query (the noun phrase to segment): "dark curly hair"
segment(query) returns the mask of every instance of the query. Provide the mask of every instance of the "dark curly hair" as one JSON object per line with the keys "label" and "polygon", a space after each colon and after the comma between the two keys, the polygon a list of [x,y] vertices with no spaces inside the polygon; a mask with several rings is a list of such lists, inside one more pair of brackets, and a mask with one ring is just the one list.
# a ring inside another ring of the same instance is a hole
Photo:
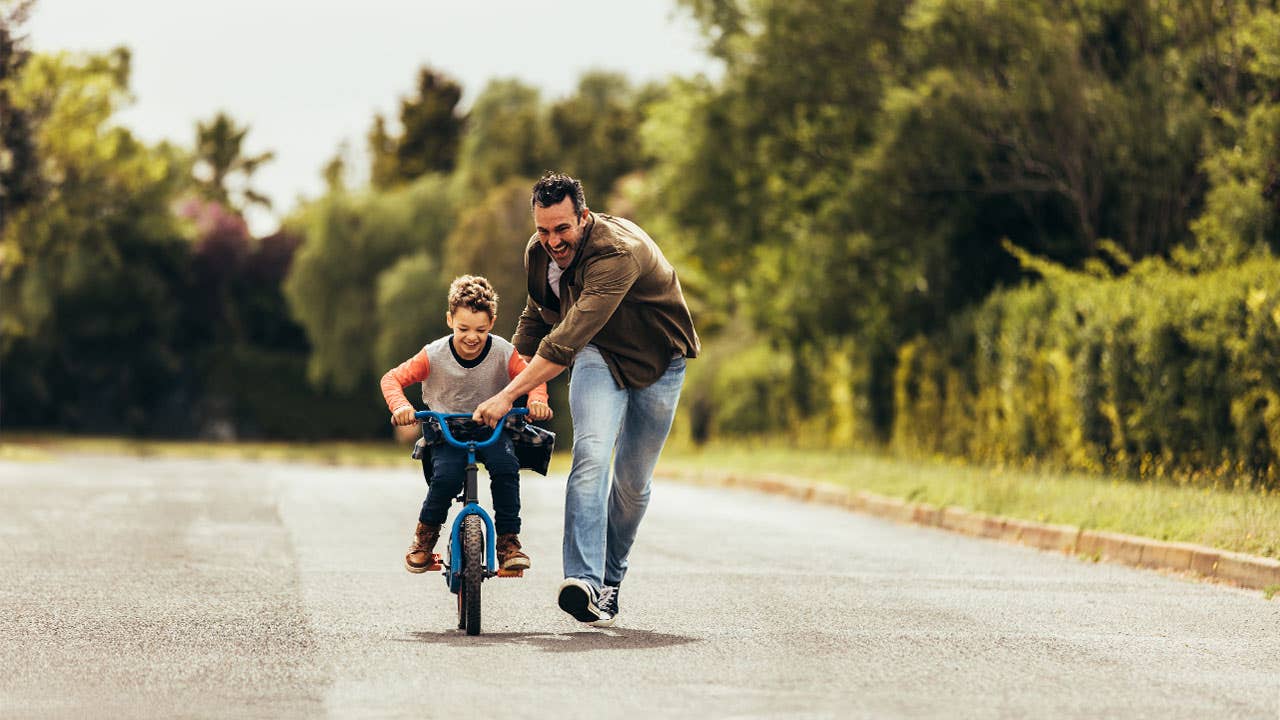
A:
{"label": "dark curly hair", "polygon": [[587,207],[584,192],[580,181],[567,175],[553,171],[547,170],[533,187],[531,202],[531,208],[535,206],[550,207],[558,204],[568,197],[572,198],[575,215],[581,214],[582,210]]}
{"label": "dark curly hair", "polygon": [[487,312],[491,319],[497,316],[498,296],[489,281],[482,276],[462,275],[453,280],[450,286],[448,296],[448,309],[450,314],[454,313],[459,307],[465,307],[475,312]]}

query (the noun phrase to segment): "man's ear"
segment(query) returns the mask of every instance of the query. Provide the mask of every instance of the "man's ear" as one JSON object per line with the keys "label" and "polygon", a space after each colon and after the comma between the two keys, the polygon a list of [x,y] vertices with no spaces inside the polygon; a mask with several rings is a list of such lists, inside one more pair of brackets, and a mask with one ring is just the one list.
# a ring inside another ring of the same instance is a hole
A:
{"label": "man's ear", "polygon": [[580,216],[580,220],[585,223],[589,218],[589,208],[584,207],[581,212]]}

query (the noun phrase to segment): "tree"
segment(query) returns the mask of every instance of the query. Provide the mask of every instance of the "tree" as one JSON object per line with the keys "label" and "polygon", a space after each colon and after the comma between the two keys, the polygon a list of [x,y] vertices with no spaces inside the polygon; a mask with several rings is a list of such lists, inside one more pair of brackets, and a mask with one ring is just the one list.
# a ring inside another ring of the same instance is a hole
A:
{"label": "tree", "polygon": [[111,124],[112,115],[128,96],[129,52],[121,49],[105,55],[32,55],[18,76],[6,81],[11,101],[30,120],[35,154],[40,158],[41,181],[51,192],[18,208],[6,221],[0,244],[0,385],[4,387],[3,423],[109,428],[136,432],[173,424],[163,411],[180,386],[186,342],[179,298],[189,273],[187,247],[168,209],[188,170],[179,152],[169,146],[146,147],[124,129]]}
{"label": "tree", "polygon": [[511,177],[536,177],[554,161],[554,145],[547,126],[547,118],[537,90],[516,80],[494,80],[489,83],[477,99],[469,114],[467,132],[462,142],[456,174],[468,191],[482,196]]}
{"label": "tree", "polygon": [[531,189],[535,181],[525,178],[513,178],[495,188],[459,218],[458,222],[448,237],[444,252],[444,276],[449,279],[464,274],[482,275],[490,281],[499,296],[499,316],[493,332],[510,339],[527,297],[527,280],[522,263],[523,251],[533,229],[530,202]]}
{"label": "tree", "polygon": [[658,92],[652,91],[646,96],[636,92],[621,73],[593,72],[581,76],[576,93],[553,104],[549,114],[549,125],[557,147],[556,164],[558,169],[582,180],[596,198],[602,199],[607,196],[619,178],[647,164],[639,134],[645,108]]}
{"label": "tree", "polygon": [[[204,196],[241,212],[249,205],[259,205],[270,208],[272,203],[269,198],[253,189],[250,185],[254,173],[264,164],[274,159],[274,152],[269,151],[252,156],[244,156],[243,142],[250,129],[246,126],[238,126],[232,118],[223,112],[218,112],[208,123],[197,123],[195,161],[194,170],[198,187]],[[234,191],[227,186],[231,178],[239,176],[241,183],[240,187]]]}
{"label": "tree", "polygon": [[[422,253],[428,258],[440,258],[444,240],[454,225],[457,209],[447,177],[431,174],[394,191],[330,194],[307,206],[285,225],[305,239],[295,256],[283,289],[292,313],[304,329],[312,348],[308,372],[314,386],[346,392],[375,381],[386,368],[381,367],[378,338],[387,332],[380,326],[379,292],[382,275],[410,257]],[[438,279],[419,288],[419,301],[442,318],[445,300]],[[421,316],[412,309],[404,317],[413,318]],[[393,311],[381,316],[394,319]],[[421,333],[430,328],[414,328]]]}
{"label": "tree", "polygon": [[384,188],[411,181],[427,173],[450,173],[454,167],[466,119],[456,109],[462,93],[461,86],[443,73],[424,67],[419,70],[415,97],[401,98],[399,115],[401,134],[394,138],[389,135],[382,115],[377,115],[368,137],[372,160],[372,176],[375,187]]}
{"label": "tree", "polygon": [[7,219],[16,209],[37,199],[41,192],[40,177],[30,119],[25,111],[15,106],[11,98],[10,87],[30,55],[25,45],[25,37],[15,35],[16,28],[26,22],[34,0],[16,3],[9,11],[0,10],[0,232],[2,232]]}
{"label": "tree", "polygon": [[1280,252],[1280,87],[1280,12],[1264,9],[1248,20],[1238,37],[1242,69],[1240,81],[1254,88],[1254,103],[1244,109],[1242,120],[1229,115],[1232,134],[1204,160],[1203,167],[1210,181],[1203,214],[1192,224],[1197,243],[1178,257],[1184,265],[1202,270],[1236,264],[1251,256]]}

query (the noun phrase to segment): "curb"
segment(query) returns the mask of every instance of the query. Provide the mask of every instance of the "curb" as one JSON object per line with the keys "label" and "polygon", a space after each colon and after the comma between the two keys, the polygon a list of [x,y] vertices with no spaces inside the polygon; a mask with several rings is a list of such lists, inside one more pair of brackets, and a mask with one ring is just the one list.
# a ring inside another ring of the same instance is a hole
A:
{"label": "curb", "polygon": [[942,508],[829,484],[805,481],[786,476],[767,474],[744,476],[725,473],[680,473],[660,469],[655,474],[662,478],[704,486],[744,489],[789,497],[797,500],[841,508],[903,523],[934,527],[958,533],[1142,568],[1174,571],[1227,582],[1249,589],[1264,589],[1280,585],[1280,560],[1227,551],[1190,543],[1158,540],[1138,536],[996,516],[952,506]]}

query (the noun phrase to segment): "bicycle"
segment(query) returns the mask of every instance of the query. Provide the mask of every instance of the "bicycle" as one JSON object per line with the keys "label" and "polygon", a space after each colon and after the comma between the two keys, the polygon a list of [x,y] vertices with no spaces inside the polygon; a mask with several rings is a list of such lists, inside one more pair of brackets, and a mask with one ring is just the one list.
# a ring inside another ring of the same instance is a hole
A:
{"label": "bicycle", "polygon": [[[468,451],[463,490],[457,499],[464,506],[452,524],[448,549],[448,560],[443,566],[443,573],[451,593],[457,594],[458,614],[458,628],[473,636],[481,633],[481,582],[490,577],[523,577],[523,570],[505,571],[497,568],[495,543],[496,533],[492,518],[478,502],[476,451],[497,443],[509,417],[527,415],[529,409],[521,407],[511,409],[486,440],[478,441],[474,439],[463,441],[454,437],[449,425],[449,419],[471,418],[471,414],[455,413],[441,413],[428,410],[414,412],[419,420],[436,419],[443,438],[448,444]],[[439,569],[438,558],[433,556],[431,569]]]}

